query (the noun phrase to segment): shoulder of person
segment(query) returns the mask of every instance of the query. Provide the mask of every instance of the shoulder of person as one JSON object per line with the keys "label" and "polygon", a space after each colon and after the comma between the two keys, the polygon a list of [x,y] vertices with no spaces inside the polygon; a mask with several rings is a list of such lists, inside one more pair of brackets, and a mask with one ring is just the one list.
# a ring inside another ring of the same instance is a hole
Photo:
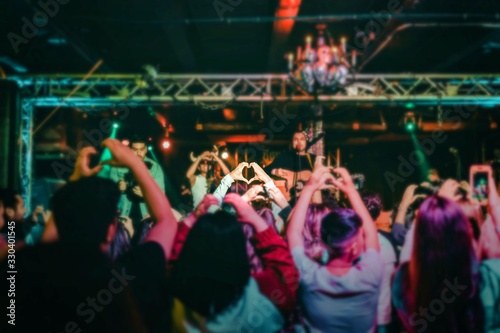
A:
{"label": "shoulder of person", "polygon": [[381,252],[376,250],[371,247],[364,252],[360,261],[355,265],[358,269],[358,270],[366,272],[370,272],[370,274],[374,274],[381,277],[383,270],[383,262],[384,264],[383,258]]}
{"label": "shoulder of person", "polygon": [[151,164],[152,165],[152,169],[153,168],[159,167],[159,164],[157,162],[150,158],[146,156],[145,158],[144,156],[144,162],[147,162]]}

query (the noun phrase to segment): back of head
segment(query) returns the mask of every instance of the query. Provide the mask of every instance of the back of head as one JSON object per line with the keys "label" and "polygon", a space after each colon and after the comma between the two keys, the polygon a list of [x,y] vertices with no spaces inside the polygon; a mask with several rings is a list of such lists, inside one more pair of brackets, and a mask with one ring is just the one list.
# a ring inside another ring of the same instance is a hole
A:
{"label": "back of head", "polygon": [[213,214],[207,214],[199,218],[193,227],[188,236],[178,259],[174,264],[171,281],[175,296],[181,300],[187,307],[205,316],[212,316],[221,312],[240,298],[250,276],[250,267],[246,247],[246,239],[241,225],[234,216],[223,211],[219,211]]}
{"label": "back of head", "polygon": [[344,255],[346,249],[358,235],[362,223],[361,219],[354,210],[346,208],[334,210],[324,217],[321,224],[321,236],[322,240],[328,248],[330,255],[330,259],[338,258]]}
{"label": "back of head", "polygon": [[106,241],[109,225],[115,222],[117,215],[117,206],[120,194],[118,187],[112,180],[96,177],[87,177],[74,182],[69,182],[55,193],[52,199],[52,206],[54,217],[60,240],[65,242],[69,241],[93,245],[97,245]]}
{"label": "back of head", "polygon": [[329,189],[325,189],[321,191],[322,195],[322,203],[331,210],[341,208],[340,203],[337,199],[334,193]]}
{"label": "back of head", "polygon": [[442,273],[447,272],[454,274],[471,270],[471,257],[473,253],[471,229],[468,221],[461,208],[455,203],[445,198],[437,196],[431,196],[422,203],[416,220],[414,250],[414,258],[421,266],[431,265],[435,266],[436,270],[426,270],[426,272]]}
{"label": "back of head", "polygon": [[413,274],[411,278],[414,303],[411,310],[427,307],[435,299],[441,299],[443,290],[448,288],[449,284],[460,285],[464,288],[452,304],[446,305],[446,309],[439,319],[431,325],[438,331],[446,327],[464,326],[462,332],[480,331],[481,319],[481,311],[477,291],[478,286],[477,263],[473,248],[471,227],[461,208],[455,203],[445,198],[437,196],[431,196],[422,203],[416,220],[414,240],[413,256],[410,264]]}

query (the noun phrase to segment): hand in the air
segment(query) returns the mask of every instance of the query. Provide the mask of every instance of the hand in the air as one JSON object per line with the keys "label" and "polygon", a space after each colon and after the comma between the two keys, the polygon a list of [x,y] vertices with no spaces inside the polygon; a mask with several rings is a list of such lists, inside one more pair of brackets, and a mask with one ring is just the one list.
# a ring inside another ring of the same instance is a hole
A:
{"label": "hand in the air", "polygon": [[130,167],[137,163],[143,163],[143,161],[128,147],[124,145],[119,141],[111,138],[107,138],[102,142],[102,146],[107,147],[110,151],[112,155],[111,159],[101,162],[101,164],[105,164],[118,167]]}
{"label": "hand in the air", "polygon": [[253,162],[248,166],[254,170],[255,176],[248,182],[250,183],[255,180],[259,180],[263,182],[263,183],[267,183],[271,181],[273,181],[272,180],[268,174],[260,167],[260,165],[254,162]]}
{"label": "hand in the air", "polygon": [[328,189],[333,188],[334,181],[335,179],[332,174],[333,167],[320,166],[315,169],[306,185],[306,186],[311,188],[315,191],[317,190]]}
{"label": "hand in the air", "polygon": [[241,162],[237,167],[230,172],[230,174],[231,178],[235,181],[242,181],[248,184],[248,180],[243,176],[243,170],[249,166],[247,162]]}
{"label": "hand in the air", "polygon": [[138,196],[141,197],[143,197],[142,188],[141,190],[140,186],[137,185],[133,187],[133,193]]}
{"label": "hand in the air", "polygon": [[241,197],[244,201],[248,203],[249,202],[260,199],[265,200],[265,198],[258,194],[264,192],[264,189],[262,185],[256,185],[254,186],[253,186]]}
{"label": "hand in the air", "polygon": [[95,175],[101,171],[103,165],[99,165],[93,168],[90,168],[90,156],[98,153],[94,147],[86,147],[81,149],[77,158],[74,171],[73,172],[69,179],[71,181],[75,181],[83,177],[90,177]]}
{"label": "hand in the air", "polygon": [[455,202],[459,201],[462,197],[461,193],[457,193],[458,189],[460,185],[457,181],[452,179],[447,179],[441,186],[438,192],[438,196],[444,197],[449,199]]}

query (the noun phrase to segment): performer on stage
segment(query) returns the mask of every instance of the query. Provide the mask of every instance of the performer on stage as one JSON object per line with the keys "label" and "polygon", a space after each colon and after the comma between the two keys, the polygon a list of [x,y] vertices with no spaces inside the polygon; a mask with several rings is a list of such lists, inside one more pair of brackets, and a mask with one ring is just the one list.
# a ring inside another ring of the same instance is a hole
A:
{"label": "performer on stage", "polygon": [[[135,230],[138,230],[139,224],[148,214],[148,210],[144,200],[142,191],[132,174],[127,168],[112,168],[110,171],[109,178],[119,184],[119,188],[122,193],[118,207],[121,211],[120,215],[131,217]],[[138,136],[134,136],[130,141],[130,146],[134,153],[141,159],[142,159],[148,168],[151,175],[164,193],[165,191],[164,174],[160,165],[153,160],[146,156],[147,150],[146,140]]]}
{"label": "performer on stage", "polygon": [[[205,151],[193,161],[186,174],[186,176],[190,182],[193,199],[193,207],[197,207],[205,195],[211,190],[211,186],[210,186],[214,179],[213,171],[215,162],[219,165],[224,175],[226,175],[230,172],[223,160],[218,157],[217,153],[213,152]],[[199,174],[196,174],[197,170]]]}
{"label": "performer on stage", "polygon": [[288,192],[295,190],[300,191],[303,184],[307,182],[313,169],[314,163],[316,156],[313,154],[307,153],[307,146],[308,142],[306,133],[302,131],[298,131],[293,134],[291,146],[292,149],[281,153],[276,157],[272,163],[264,168],[264,171],[269,174],[286,179],[287,182],[286,187]]}
{"label": "performer on stage", "polygon": [[293,135],[291,147],[293,149],[283,152],[277,156],[272,163],[264,168],[266,173],[278,176],[282,175],[287,170],[295,172],[306,170],[312,171],[315,159],[315,155],[306,152],[307,146],[307,136],[305,132],[301,131],[296,131]]}

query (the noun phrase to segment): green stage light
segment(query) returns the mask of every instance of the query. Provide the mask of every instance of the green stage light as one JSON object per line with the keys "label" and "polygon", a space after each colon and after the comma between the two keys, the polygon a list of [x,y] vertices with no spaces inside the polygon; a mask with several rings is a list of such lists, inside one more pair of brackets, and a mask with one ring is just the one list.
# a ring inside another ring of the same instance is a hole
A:
{"label": "green stage light", "polygon": [[118,129],[119,125],[118,123],[113,123],[112,127],[115,129]]}
{"label": "green stage light", "polygon": [[416,126],[415,125],[413,122],[407,122],[405,125],[406,130],[410,132],[413,132],[414,131]]}
{"label": "green stage light", "polygon": [[148,150],[151,151],[152,151],[153,146],[152,148],[152,146],[148,146]]}

